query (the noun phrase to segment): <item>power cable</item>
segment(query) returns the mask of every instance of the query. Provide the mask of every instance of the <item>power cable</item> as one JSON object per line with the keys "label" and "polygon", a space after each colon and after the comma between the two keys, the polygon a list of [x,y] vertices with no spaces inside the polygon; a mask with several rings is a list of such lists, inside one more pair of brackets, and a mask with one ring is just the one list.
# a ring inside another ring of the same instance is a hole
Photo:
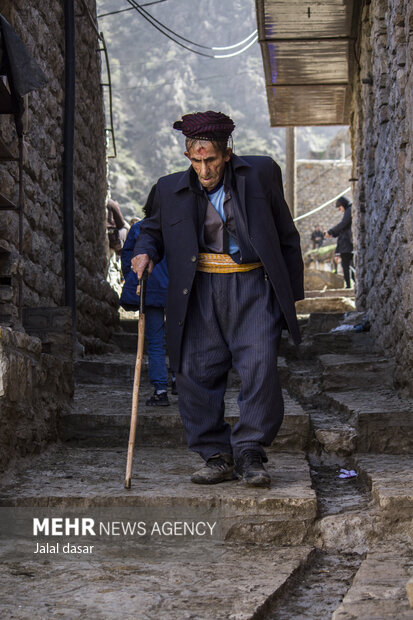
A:
{"label": "power cable", "polygon": [[237,55],[239,55],[245,51],[255,43],[256,43],[258,39],[257,35],[250,43],[243,48],[234,53],[223,55],[214,55],[214,58],[220,59],[233,57]]}
{"label": "power cable", "polygon": [[139,5],[133,0],[127,0],[128,3],[147,21],[160,32],[165,36],[177,44],[185,49],[194,53],[205,57],[214,58],[213,55],[198,51],[191,48],[178,41],[172,37],[163,30],[151,19],[152,17],[148,12],[149,17],[144,13],[148,13],[141,9],[140,5]]}
{"label": "power cable", "polygon": [[235,44],[230,46],[220,47],[213,47],[210,49],[215,50],[224,50],[233,49],[243,44],[253,37],[253,36],[257,34],[257,29],[256,29],[247,37],[243,40]]}
{"label": "power cable", "polygon": [[184,41],[192,45],[205,49],[211,50],[211,47],[202,45],[185,38],[174,31],[158,20],[151,14],[141,7],[143,6],[139,4],[134,0],[127,0],[130,4],[134,5],[137,10],[141,9],[142,13],[148,17],[148,19],[152,20],[161,27],[175,36]]}
{"label": "power cable", "polygon": [[[222,59],[232,57],[240,54],[245,51],[258,40],[257,30],[253,31],[250,35],[241,41],[229,46],[219,47],[212,47],[199,44],[184,37],[168,27],[157,19],[142,7],[148,5],[140,5],[134,0],[127,0],[128,3],[147,21],[161,33],[178,45],[191,52],[205,57]],[[208,54],[191,48],[177,40],[168,34],[168,32],[185,42],[203,49],[214,51],[232,49],[236,48],[248,41],[250,41],[244,48],[230,54],[217,55],[215,54]],[[249,40],[254,37],[251,41]]]}
{"label": "power cable", "polygon": [[[127,8],[121,9],[98,15],[97,16],[98,19],[104,17],[113,15],[128,11],[133,10],[134,7],[131,7]],[[168,1],[166,0],[153,0],[152,2],[148,2],[144,4],[140,5],[143,6],[149,6]]]}
{"label": "power cable", "polygon": [[168,27],[157,19],[150,13],[142,8],[143,5],[137,4],[136,0],[132,0],[133,3],[141,8],[143,13],[160,26],[178,38],[192,45],[199,47],[203,49],[214,50],[218,51],[221,50],[233,49],[242,45],[253,37],[257,34],[257,29],[252,32],[248,37],[241,41],[240,41],[233,45],[222,47],[213,47],[202,45],[198,43],[188,39],[177,33],[173,30]]}

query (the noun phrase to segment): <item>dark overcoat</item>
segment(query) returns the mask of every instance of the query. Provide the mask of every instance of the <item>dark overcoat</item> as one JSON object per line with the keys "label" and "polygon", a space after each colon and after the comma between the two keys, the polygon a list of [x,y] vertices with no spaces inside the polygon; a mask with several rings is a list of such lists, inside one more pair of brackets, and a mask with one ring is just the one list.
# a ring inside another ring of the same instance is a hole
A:
{"label": "dark overcoat", "polygon": [[[278,165],[269,157],[257,156],[238,157],[232,154],[230,164],[237,192],[242,221],[246,224],[250,242],[263,264],[274,290],[293,340],[297,345],[300,341],[294,301],[304,298],[303,279],[303,266],[299,237],[283,195],[281,171]],[[165,253],[170,277],[166,309],[168,347],[171,369],[179,370],[181,347],[189,298],[196,272],[199,249],[199,239],[204,219],[206,204],[199,197],[202,193],[192,167],[185,171],[174,173],[158,180],[151,217],[142,224],[141,231],[132,255],[147,254],[156,263],[160,261]]]}
{"label": "dark overcoat", "polygon": [[349,253],[353,252],[352,224],[352,220],[351,207],[347,207],[344,212],[342,219],[337,225],[328,230],[328,234],[338,238],[336,249],[336,253],[340,254],[345,253]]}

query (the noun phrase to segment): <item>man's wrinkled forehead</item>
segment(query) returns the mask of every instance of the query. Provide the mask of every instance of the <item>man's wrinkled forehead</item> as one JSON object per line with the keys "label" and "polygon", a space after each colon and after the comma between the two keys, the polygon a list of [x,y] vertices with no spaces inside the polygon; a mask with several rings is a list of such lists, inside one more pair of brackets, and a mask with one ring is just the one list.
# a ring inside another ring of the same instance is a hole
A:
{"label": "man's wrinkled forehead", "polygon": [[188,153],[191,155],[198,155],[204,157],[210,157],[214,156],[219,153],[218,148],[211,141],[203,140],[197,140],[188,145]]}

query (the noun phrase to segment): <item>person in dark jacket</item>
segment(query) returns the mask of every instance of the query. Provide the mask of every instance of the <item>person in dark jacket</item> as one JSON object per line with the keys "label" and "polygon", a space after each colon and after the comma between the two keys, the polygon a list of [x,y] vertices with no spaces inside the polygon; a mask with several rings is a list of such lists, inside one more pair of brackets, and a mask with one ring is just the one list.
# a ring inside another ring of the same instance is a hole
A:
{"label": "person in dark jacket", "polygon": [[[263,464],[267,459],[264,447],[271,445],[283,420],[283,401],[277,369],[277,358],[282,328],[287,325],[295,342],[300,341],[294,301],[303,298],[303,266],[299,237],[283,194],[280,168],[271,158],[260,156],[237,157],[227,143],[235,126],[230,117],[218,112],[208,111],[186,115],[173,126],[186,136],[186,156],[191,164],[189,169],[163,177],[157,182],[152,217],[144,222],[134,250],[132,267],[140,277],[146,267],[150,272],[166,251],[169,276],[167,311],[168,348],[171,366],[176,372],[180,411],[190,449],[200,454],[206,464],[191,476],[192,483],[213,484],[238,478],[250,486],[269,487],[271,479]],[[233,429],[224,419],[224,398],[228,373],[232,366],[237,370],[241,380],[241,388],[238,400],[240,416]]]}
{"label": "person in dark jacket", "polygon": [[352,222],[351,211],[352,203],[346,197],[342,196],[336,200],[336,207],[343,215],[342,220],[335,226],[325,232],[326,238],[333,237],[337,237],[336,254],[340,254],[345,283],[346,288],[351,288],[351,279],[355,280],[354,274],[353,255]]}
{"label": "person in dark jacket", "polygon": [[[147,283],[145,302],[146,309],[145,316],[145,334],[148,345],[148,369],[149,379],[154,388],[154,393],[146,402],[146,406],[166,406],[170,404],[167,393],[168,377],[166,364],[165,337],[165,311],[168,282],[168,272],[165,258],[163,258],[153,271]],[[139,309],[140,300],[136,293],[138,281],[136,273],[131,269],[131,262],[133,250],[140,233],[144,219],[132,225],[122,249],[121,254],[122,271],[125,279],[120,299],[120,305],[127,311],[135,311]],[[145,217],[149,217],[155,191],[155,185],[151,191],[144,209]],[[175,381],[173,376],[172,381],[172,392],[176,394]]]}

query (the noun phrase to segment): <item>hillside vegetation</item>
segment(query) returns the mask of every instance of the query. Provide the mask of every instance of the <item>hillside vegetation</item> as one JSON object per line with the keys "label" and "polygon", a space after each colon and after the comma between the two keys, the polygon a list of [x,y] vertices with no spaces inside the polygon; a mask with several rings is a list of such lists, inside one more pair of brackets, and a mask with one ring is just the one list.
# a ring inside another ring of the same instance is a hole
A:
{"label": "hillside vegetation", "polygon": [[[181,134],[172,129],[173,122],[188,112],[211,109],[228,113],[235,121],[234,145],[238,154],[264,154],[272,156],[282,165],[284,161],[285,129],[270,127],[260,46],[257,42],[243,54],[228,59],[213,59],[199,56],[179,47],[155,29],[134,10],[99,18],[99,27],[104,32],[109,52],[113,86],[115,127],[118,158],[110,160],[110,180],[112,196],[119,201],[126,215],[139,215],[151,186],[160,176],[185,168],[187,164],[183,156],[184,142]],[[251,0],[167,0],[146,8],[153,16],[184,37],[205,46],[227,46],[246,38],[256,27],[255,3]],[[310,151],[321,151],[340,128],[334,127],[298,128],[298,157],[306,157]],[[124,0],[98,0],[98,15],[130,6]],[[208,53],[212,51],[198,48],[200,52]]]}

